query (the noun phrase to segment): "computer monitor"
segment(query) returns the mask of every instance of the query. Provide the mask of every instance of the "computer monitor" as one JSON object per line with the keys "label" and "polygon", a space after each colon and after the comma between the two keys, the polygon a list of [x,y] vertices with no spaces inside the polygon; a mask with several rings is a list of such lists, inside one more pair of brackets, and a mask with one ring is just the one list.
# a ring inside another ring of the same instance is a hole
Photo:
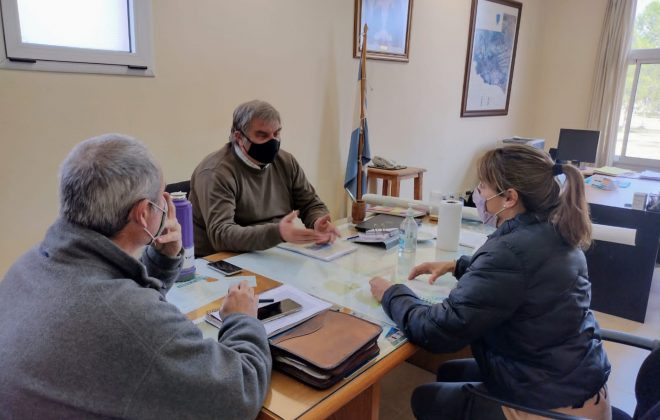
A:
{"label": "computer monitor", "polygon": [[599,136],[599,131],[572,129],[560,129],[560,132],[557,151],[557,160],[565,161],[588,162],[590,163],[595,162],[596,158]]}

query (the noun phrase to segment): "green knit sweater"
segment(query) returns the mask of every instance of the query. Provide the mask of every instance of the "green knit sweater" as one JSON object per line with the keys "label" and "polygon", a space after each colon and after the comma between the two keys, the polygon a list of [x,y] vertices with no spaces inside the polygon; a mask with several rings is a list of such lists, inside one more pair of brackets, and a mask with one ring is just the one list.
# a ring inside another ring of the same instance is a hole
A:
{"label": "green knit sweater", "polygon": [[237,156],[231,142],[217,151],[209,155],[197,166],[191,178],[190,200],[192,204],[195,248],[196,255],[203,256],[219,251],[250,251],[270,248],[282,242],[278,224],[281,219],[293,210],[299,210],[301,219],[307,227],[312,227],[316,219],[329,212],[307,179],[302,169],[292,155],[284,150],[280,150],[274,162],[261,169],[251,168]]}

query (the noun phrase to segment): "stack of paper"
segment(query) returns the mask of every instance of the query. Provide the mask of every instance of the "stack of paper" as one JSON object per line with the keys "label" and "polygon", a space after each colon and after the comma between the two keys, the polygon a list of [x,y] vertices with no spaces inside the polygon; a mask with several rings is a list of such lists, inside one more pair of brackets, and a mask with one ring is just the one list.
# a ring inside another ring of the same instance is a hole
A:
{"label": "stack of paper", "polygon": [[619,176],[625,174],[629,174],[633,172],[635,172],[628,169],[626,169],[610,166],[605,166],[598,168],[596,168],[592,171],[596,174],[601,174],[611,176]]}
{"label": "stack of paper", "polygon": [[231,286],[239,283],[244,280],[248,281],[248,286],[253,287],[257,287],[256,276],[221,277],[217,278],[211,277],[205,277],[198,274],[192,281],[177,284],[167,293],[167,301],[173,304],[184,314],[194,310],[199,307],[210,303],[226,295],[228,290]]}
{"label": "stack of paper", "polygon": [[353,252],[357,250],[356,246],[348,242],[342,240],[338,240],[331,244],[295,244],[286,242],[278,245],[277,247],[325,261],[331,261],[342,256]]}
{"label": "stack of paper", "polygon": [[660,180],[660,172],[653,171],[649,170],[644,171],[640,173],[640,178],[644,179],[659,180]]}
{"label": "stack of paper", "polygon": [[[264,325],[268,338],[291,328],[324,311],[330,308],[332,304],[305,293],[294,287],[287,285],[280,286],[269,290],[259,295],[259,299],[272,299],[276,302],[289,298],[302,306],[301,310],[282,317],[265,322]],[[222,326],[222,321],[218,310],[210,313],[206,316],[206,321],[219,328]],[[264,303],[259,306],[267,305],[270,303]]]}

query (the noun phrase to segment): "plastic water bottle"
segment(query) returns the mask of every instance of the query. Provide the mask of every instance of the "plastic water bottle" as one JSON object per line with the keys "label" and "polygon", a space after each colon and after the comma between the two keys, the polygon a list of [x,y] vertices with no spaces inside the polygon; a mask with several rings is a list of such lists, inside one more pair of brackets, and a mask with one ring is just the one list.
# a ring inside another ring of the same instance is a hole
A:
{"label": "plastic water bottle", "polygon": [[417,238],[418,226],[413,216],[413,209],[409,206],[404,219],[400,226],[399,245],[399,253],[415,253],[417,245]]}
{"label": "plastic water bottle", "polygon": [[181,271],[179,276],[177,282],[190,280],[195,277],[194,254],[193,225],[192,224],[192,204],[186,198],[186,192],[172,192],[171,196],[175,206],[177,219],[181,227],[182,239],[182,243],[184,251],[184,259]]}

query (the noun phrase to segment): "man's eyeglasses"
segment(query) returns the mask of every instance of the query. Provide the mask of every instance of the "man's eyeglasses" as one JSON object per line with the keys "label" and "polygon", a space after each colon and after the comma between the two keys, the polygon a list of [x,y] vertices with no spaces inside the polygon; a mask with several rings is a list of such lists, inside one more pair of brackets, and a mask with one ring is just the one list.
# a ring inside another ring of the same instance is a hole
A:
{"label": "man's eyeglasses", "polygon": [[161,223],[160,221],[159,227],[155,235],[153,235],[153,239],[157,238],[162,232],[163,231],[167,216],[168,212],[167,209],[167,205],[164,209],[157,204],[150,200],[148,200],[149,203],[156,208],[162,212]]}

